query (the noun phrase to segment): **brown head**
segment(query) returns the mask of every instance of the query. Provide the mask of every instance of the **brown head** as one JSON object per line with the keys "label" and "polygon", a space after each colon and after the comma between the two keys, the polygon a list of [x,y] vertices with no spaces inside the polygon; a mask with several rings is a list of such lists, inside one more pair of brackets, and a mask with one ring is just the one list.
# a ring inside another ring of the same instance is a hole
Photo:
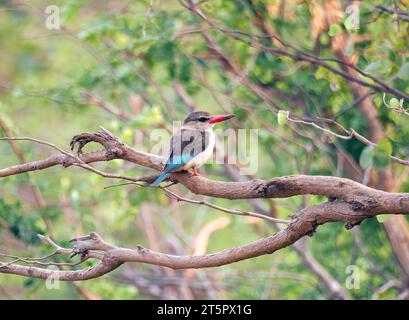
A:
{"label": "brown head", "polygon": [[216,123],[225,121],[234,117],[235,116],[231,114],[227,115],[215,115],[213,116],[209,113],[205,111],[194,111],[189,114],[186,119],[185,119],[183,124],[186,125],[198,127],[202,128],[211,127]]}

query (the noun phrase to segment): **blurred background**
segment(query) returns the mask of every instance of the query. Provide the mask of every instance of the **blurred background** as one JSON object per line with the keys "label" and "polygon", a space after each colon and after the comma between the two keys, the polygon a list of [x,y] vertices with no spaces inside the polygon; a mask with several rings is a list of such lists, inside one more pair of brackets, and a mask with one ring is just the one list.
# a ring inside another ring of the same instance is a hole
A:
{"label": "blurred background", "polygon": [[[409,93],[408,18],[376,7],[378,3],[407,14],[408,1],[311,1],[285,0],[196,1],[198,7],[210,20],[206,21],[173,0],[133,1],[36,1],[0,0],[0,136],[26,136],[45,140],[67,150],[71,137],[80,132],[94,132],[102,125],[135,149],[150,152],[150,132],[157,127],[171,131],[173,121],[181,121],[192,109],[202,109],[214,113],[234,113],[237,119],[220,127],[258,129],[258,172],[253,176],[239,175],[240,165],[209,164],[200,169],[201,174],[216,180],[231,181],[255,178],[265,179],[294,174],[328,175],[346,177],[387,191],[408,192],[407,167],[383,161],[360,141],[340,139],[308,124],[322,118],[333,120],[315,122],[321,127],[341,135],[346,135],[334,122],[353,129],[374,142],[382,141],[382,153],[407,159],[409,134],[408,115],[403,109],[409,102],[357,84],[318,65],[268,51],[269,47],[291,52],[305,52],[350,63],[401,92]],[[100,278],[76,283],[60,282],[58,288],[48,289],[45,281],[0,273],[0,299],[7,299],[351,299],[403,299],[409,296],[409,228],[406,216],[394,216],[387,219],[367,219],[359,226],[347,232],[341,222],[321,225],[314,236],[273,254],[224,266],[202,270],[171,270],[157,266],[129,263]],[[275,233],[276,227],[261,219],[233,216],[205,207],[169,199],[161,190],[131,186],[103,189],[115,182],[79,168],[52,167],[46,170],[1,178],[0,191],[0,253],[29,257],[46,255],[52,249],[40,242],[36,235],[45,234],[61,245],[70,246],[68,239],[96,231],[107,241],[119,246],[134,248],[139,244],[157,251],[180,255],[209,253],[244,244]],[[194,195],[181,185],[171,189],[185,197],[205,200],[224,207],[259,212],[283,219],[305,207],[325,201],[324,197],[306,196],[269,200],[223,200]],[[1,141],[0,146],[0,168],[45,158],[56,151],[34,143]],[[96,164],[100,170],[134,176],[148,175],[154,172],[119,160]],[[291,121],[278,125],[277,110],[289,110],[291,117],[308,123]],[[225,30],[243,30],[249,34],[225,32]],[[89,145],[85,151],[98,150],[98,145]],[[346,68],[346,73],[361,78],[356,72]],[[331,66],[342,70],[341,64],[329,62]],[[64,257],[56,257],[54,261],[71,261]],[[231,35],[238,35],[249,42],[241,41]]]}

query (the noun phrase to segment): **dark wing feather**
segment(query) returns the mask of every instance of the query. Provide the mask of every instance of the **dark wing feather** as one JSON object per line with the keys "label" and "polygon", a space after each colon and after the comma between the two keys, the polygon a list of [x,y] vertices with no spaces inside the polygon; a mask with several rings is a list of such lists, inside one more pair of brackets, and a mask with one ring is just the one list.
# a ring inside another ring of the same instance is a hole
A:
{"label": "dark wing feather", "polygon": [[201,131],[192,129],[181,129],[171,138],[170,145],[170,154],[165,167],[163,170],[169,172],[174,171],[184,165],[198,154],[206,149],[209,144],[209,133],[205,131]]}

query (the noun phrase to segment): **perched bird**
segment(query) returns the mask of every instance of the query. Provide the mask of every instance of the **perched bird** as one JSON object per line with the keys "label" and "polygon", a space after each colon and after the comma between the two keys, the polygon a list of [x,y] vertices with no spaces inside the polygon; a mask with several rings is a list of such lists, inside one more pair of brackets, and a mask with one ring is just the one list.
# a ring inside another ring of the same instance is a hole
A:
{"label": "perched bird", "polygon": [[211,116],[208,112],[202,111],[196,111],[189,114],[184,121],[182,126],[176,134],[171,138],[170,145],[170,154],[165,166],[161,174],[150,186],[157,186],[173,172],[182,171],[187,171],[192,168],[192,176],[198,176],[196,169],[205,163],[206,160],[212,155],[215,144],[215,136],[212,129],[215,124],[232,118],[235,115],[223,115]]}

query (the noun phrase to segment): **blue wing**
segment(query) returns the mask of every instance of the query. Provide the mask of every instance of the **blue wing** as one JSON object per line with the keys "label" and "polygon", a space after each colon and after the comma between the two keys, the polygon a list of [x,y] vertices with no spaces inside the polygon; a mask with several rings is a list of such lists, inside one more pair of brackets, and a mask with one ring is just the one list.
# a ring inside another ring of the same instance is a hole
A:
{"label": "blue wing", "polygon": [[169,159],[163,171],[159,176],[154,182],[150,184],[150,186],[155,187],[159,186],[159,184],[169,176],[171,172],[175,171],[180,168],[182,167],[191,160],[194,156],[188,155],[184,156],[177,156]]}
{"label": "blue wing", "polygon": [[168,177],[170,173],[166,172],[163,172],[163,173],[159,175],[157,179],[148,186],[155,187],[159,186],[162,181]]}
{"label": "blue wing", "polygon": [[182,129],[176,134],[172,137],[171,142],[171,146],[170,155],[168,160],[161,174],[150,186],[157,186],[173,172],[178,170],[186,164],[197,155],[203,151],[207,147],[209,138],[205,132],[201,132],[197,130]]}

